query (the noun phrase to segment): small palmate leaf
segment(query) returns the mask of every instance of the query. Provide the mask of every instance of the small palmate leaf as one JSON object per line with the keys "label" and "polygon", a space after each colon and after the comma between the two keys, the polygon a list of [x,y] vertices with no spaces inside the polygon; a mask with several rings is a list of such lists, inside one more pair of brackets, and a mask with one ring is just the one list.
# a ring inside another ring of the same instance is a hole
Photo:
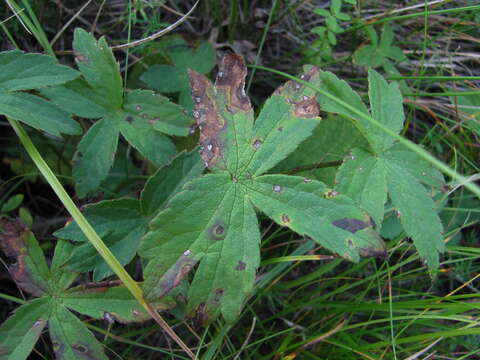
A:
{"label": "small palmate leaf", "polygon": [[16,262],[9,267],[9,271],[15,282],[24,290],[35,296],[40,296],[49,291],[49,287],[50,273],[43,253],[35,237],[31,231],[27,229],[21,220],[12,220],[5,218],[0,218],[0,247],[7,256],[15,259]]}
{"label": "small palmate leaf", "polygon": [[33,300],[22,306],[16,309],[14,314],[3,323],[0,328],[0,359],[5,360],[23,360],[27,358],[41,334],[47,323],[51,309],[48,297],[41,297],[43,298]]}
{"label": "small palmate leaf", "polygon": [[[366,121],[359,118],[354,118],[367,136],[371,145],[371,151],[358,148],[353,149],[340,168],[336,178],[338,183],[337,190],[350,196],[373,216],[379,230],[383,220],[384,212],[384,205],[387,201],[388,194],[408,236],[412,237],[414,243],[422,258],[426,260],[430,270],[435,271],[439,265],[438,253],[443,251],[443,227],[436,210],[436,206],[427,190],[422,184],[435,188],[441,188],[443,181],[441,174],[417,155],[403,146],[395,142],[393,137],[387,135],[376,129]],[[369,94],[373,118],[396,133],[400,132],[403,127],[404,116],[402,105],[402,99],[399,88],[394,84],[388,84],[376,71],[370,70],[369,75],[370,90]],[[340,82],[331,76],[331,83]],[[348,115],[347,111],[340,109],[342,114]]]}
{"label": "small palmate leaf", "polygon": [[193,120],[181,106],[173,103],[165,97],[148,90],[134,90],[123,96],[122,82],[118,64],[104,38],[97,41],[94,36],[78,28],[74,36],[74,51],[77,63],[83,77],[62,85],[43,89],[41,93],[66,112],[82,117],[99,119],[93,124],[79,143],[73,166],[73,177],[76,184],[76,192],[79,197],[84,197],[98,188],[106,178],[114,161],[120,132],[129,143],[156,166],[161,166],[169,162],[176,152],[174,144],[165,134],[179,136],[187,136]]}
{"label": "small palmate leaf", "polygon": [[[138,199],[124,199],[112,200],[99,202],[85,207],[85,214],[86,218],[99,235],[103,237],[106,244],[122,265],[128,264],[134,257],[140,238],[145,234],[147,219],[143,217]],[[98,281],[112,274],[112,271],[85,236],[76,223],[71,223],[65,227],[55,232],[55,236],[68,240],[83,242],[83,244],[75,248],[67,262],[67,269],[82,271],[87,271],[94,270],[94,279]]]}
{"label": "small palmate leaf", "polygon": [[54,352],[57,360],[76,360],[80,359],[99,360],[108,360],[102,345],[96,340],[94,336],[82,322],[68,310],[60,304],[54,304],[48,324]]}
{"label": "small palmate leaf", "polygon": [[[200,323],[208,323],[220,314],[229,322],[234,321],[253,287],[256,270],[259,264],[259,251],[260,233],[254,206],[278,223],[313,238],[317,242],[349,259],[358,260],[359,255],[384,255],[383,243],[373,231],[369,217],[345,196],[337,196],[321,183],[299,177],[279,176],[260,176],[278,163],[308,137],[319,122],[319,107],[313,92],[309,88],[290,81],[276,91],[263,108],[255,124],[253,122],[253,110],[244,92],[246,70],[242,57],[228,53],[220,64],[215,86],[202,75],[191,71],[192,96],[195,104],[194,115],[200,130],[201,157],[212,173],[185,183],[181,191],[171,198],[150,224],[150,231],[141,242],[138,254],[149,260],[144,272],[144,289],[148,299],[155,299],[164,295],[183,281],[194,267],[198,266],[188,292],[187,314],[194,315]],[[302,77],[305,81],[318,82],[319,69],[312,67]],[[160,185],[160,182],[148,186]]]}

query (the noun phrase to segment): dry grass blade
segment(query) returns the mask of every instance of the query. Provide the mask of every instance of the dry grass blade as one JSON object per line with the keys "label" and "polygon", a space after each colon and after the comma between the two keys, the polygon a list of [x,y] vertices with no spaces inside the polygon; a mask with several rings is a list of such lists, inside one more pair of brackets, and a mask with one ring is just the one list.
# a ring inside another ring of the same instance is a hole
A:
{"label": "dry grass blade", "polygon": [[166,28],[151,35],[145,38],[141,39],[128,43],[111,47],[113,51],[114,50],[120,50],[137,46],[156,39],[157,38],[162,36],[171,31],[177,27],[185,21],[196,8],[200,0],[197,0],[190,10],[187,13],[174,23]]}

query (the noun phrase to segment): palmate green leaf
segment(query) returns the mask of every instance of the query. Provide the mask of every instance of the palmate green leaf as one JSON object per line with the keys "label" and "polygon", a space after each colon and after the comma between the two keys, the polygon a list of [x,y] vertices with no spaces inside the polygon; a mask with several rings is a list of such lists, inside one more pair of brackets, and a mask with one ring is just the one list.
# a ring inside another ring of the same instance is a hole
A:
{"label": "palmate green leaf", "polygon": [[[253,110],[243,90],[246,72],[242,57],[228,53],[222,61],[214,86],[201,74],[190,72],[193,99],[196,104],[194,114],[200,130],[201,157],[212,173],[186,183],[181,191],[170,200],[150,224],[150,231],[142,240],[139,250],[140,255],[149,260],[144,272],[146,297],[153,299],[163,296],[176,286],[198,265],[188,293],[187,312],[205,324],[220,314],[230,323],[235,320],[254,284],[256,270],[260,263],[259,252],[260,236],[255,208],[263,212],[279,224],[312,238],[327,248],[353,260],[358,260],[359,255],[375,255],[384,253],[384,245],[372,229],[369,217],[345,196],[338,196],[322,183],[299,177],[261,175],[275,166],[309,136],[320,121],[318,104],[311,90],[292,81],[279,88],[265,104],[256,122],[253,122]],[[310,68],[302,77],[306,81],[319,82],[318,68]]]}
{"label": "palmate green leaf", "polygon": [[392,45],[394,38],[394,33],[392,27],[386,23],[385,25],[379,41],[378,36],[373,26],[367,28],[367,33],[370,39],[371,43],[360,47],[354,52],[354,60],[357,65],[376,68],[383,65],[384,67],[391,63],[389,59],[393,60],[397,62],[403,61],[406,57],[402,50],[398,47]]}
{"label": "palmate green leaf", "polygon": [[0,327],[0,359],[5,360],[19,360],[26,359],[32,350],[46,325],[51,311],[51,305],[47,297],[43,297],[31,301],[21,306],[15,310],[14,314],[7,319]]}
{"label": "palmate green leaf", "polygon": [[[62,266],[69,257],[73,247],[70,243],[58,240],[50,270],[48,269],[45,258],[33,234],[19,221],[2,218],[0,225],[0,243],[6,255],[15,258],[18,265],[11,266],[10,270],[17,285],[34,296],[40,296],[17,308],[13,315],[0,325],[0,360],[26,360],[47,323],[56,359],[107,359],[103,347],[81,321],[72,314],[68,308],[92,318],[123,322],[141,321],[149,319],[142,307],[125,287],[114,282],[96,283],[88,283],[71,289],[67,289],[78,275],[78,271],[70,271]],[[175,304],[171,299],[165,298],[152,304],[160,311],[171,307]]]}
{"label": "palmate green leaf", "polygon": [[146,90],[134,90],[123,96],[122,82],[118,64],[104,38],[97,41],[92,35],[81,29],[76,29],[73,44],[77,63],[83,77],[64,85],[42,89],[42,94],[67,112],[83,117],[99,119],[87,132],[79,144],[75,157],[73,173],[77,195],[84,197],[99,187],[106,178],[114,161],[118,139],[120,133],[131,145],[156,166],[167,164],[176,153],[176,149],[172,141],[165,135],[186,136],[193,121],[183,108],[173,103],[165,97]]}
{"label": "palmate green leaf", "polygon": [[[337,191],[348,195],[355,200],[372,215],[379,230],[384,218],[384,206],[389,196],[405,231],[412,238],[421,257],[425,259],[431,271],[436,271],[439,263],[439,252],[443,251],[443,228],[437,213],[436,206],[425,187],[442,188],[443,179],[440,173],[414,153],[394,141],[392,137],[382,134],[357,116],[353,118],[359,127],[369,136],[370,149],[354,148],[346,158],[337,175]],[[369,94],[372,117],[397,133],[402,130],[404,118],[400,90],[393,84],[389,84],[372,69],[369,73]],[[346,96],[339,96],[342,101],[352,97],[353,90],[345,88],[346,84],[342,82]],[[330,84],[341,83],[332,74],[328,75]],[[341,107],[335,107],[337,111],[346,116],[352,115]]]}
{"label": "palmate green leaf", "polygon": [[[122,265],[126,265],[132,260],[135,255],[140,238],[145,234],[148,219],[143,216],[140,208],[140,204],[138,200],[125,198],[123,199],[104,201],[86,206],[84,214],[88,221],[96,231],[104,240],[106,244]],[[66,268],[71,270],[84,271],[89,271],[94,270],[94,280],[98,281],[112,274],[112,271],[85,236],[76,223],[70,223],[66,227],[55,232],[54,235],[60,238],[84,243],[80,246],[77,246],[72,252],[70,257],[66,263]]]}

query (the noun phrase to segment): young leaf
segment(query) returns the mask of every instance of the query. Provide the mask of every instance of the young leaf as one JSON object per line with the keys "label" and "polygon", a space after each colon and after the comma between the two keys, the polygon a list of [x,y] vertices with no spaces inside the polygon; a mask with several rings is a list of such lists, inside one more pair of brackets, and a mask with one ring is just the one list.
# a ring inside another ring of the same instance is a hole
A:
{"label": "young leaf", "polygon": [[120,133],[136,149],[156,166],[160,166],[169,162],[176,152],[174,144],[165,134],[181,136],[187,136],[192,121],[183,108],[171,102],[166,98],[147,90],[137,90],[130,92],[124,97],[119,67],[104,38],[97,41],[92,35],[81,29],[76,29],[73,44],[77,64],[84,78],[59,86],[42,89],[42,93],[58,106],[71,113],[83,117],[99,119],[87,132],[79,144],[75,157],[73,173],[77,195],[83,197],[95,190],[106,178],[113,163]]}
{"label": "young leaf", "polygon": [[[231,323],[240,312],[246,298],[253,288],[256,270],[259,264],[259,249],[260,235],[254,206],[280,224],[311,237],[322,245],[350,259],[358,260],[359,255],[384,254],[384,245],[372,230],[369,217],[355,206],[351,200],[343,196],[336,197],[324,184],[304,178],[284,176],[260,176],[272,168],[309,136],[320,121],[318,104],[313,93],[310,89],[292,81],[279,88],[265,104],[254,125],[252,105],[243,91],[246,71],[243,59],[238,55],[226,54],[221,64],[215,85],[196,72],[190,71],[192,94],[195,105],[194,115],[200,130],[201,157],[212,173],[186,183],[181,191],[174,196],[150,224],[150,232],[143,238],[139,250],[140,255],[150,260],[144,271],[146,296],[151,300],[164,295],[181,282],[198,263],[198,267],[188,293],[187,313],[195,313],[202,323],[209,322],[219,314]],[[318,82],[319,70],[311,67],[302,77],[305,81]]]}
{"label": "young leaf", "polygon": [[[384,208],[388,193],[406,232],[413,240],[422,258],[426,260],[430,270],[435,271],[438,266],[438,253],[443,251],[444,247],[442,234],[443,228],[436,211],[436,207],[427,190],[421,183],[438,188],[442,186],[443,180],[441,174],[423,161],[414,153],[394,142],[393,138],[383,134],[358,115],[353,119],[367,136],[371,145],[369,150],[356,148],[347,156],[337,175],[338,191],[350,196],[371,214],[379,230],[383,220]],[[403,127],[404,117],[400,91],[395,84],[388,84],[375,70],[369,70],[369,95],[373,118],[398,134]],[[328,76],[330,87],[349,87],[330,73]],[[346,116],[350,116],[351,112],[341,107],[330,106],[329,110],[334,109]],[[346,101],[354,91],[348,88],[344,93],[348,98],[339,94],[339,98]]]}
{"label": "young leaf", "polygon": [[12,117],[37,129],[45,131],[59,137],[61,133],[70,134],[81,134],[81,127],[69,115],[41,97],[19,91],[39,88],[51,85],[56,85],[64,83],[78,77],[79,73],[74,70],[56,63],[54,59],[46,55],[36,54],[28,54],[16,50],[0,53],[0,114]]}
{"label": "young leaf", "polygon": [[215,65],[215,48],[208,42],[202,42],[195,50],[184,40],[180,38],[164,40],[167,53],[172,65],[157,64],[152,66],[141,75],[140,79],[150,87],[163,93],[173,93],[180,92],[179,101],[180,105],[190,110],[194,108],[190,94],[190,85],[187,70],[190,69],[203,74],[209,73]]}
{"label": "young leaf", "polygon": [[[125,198],[116,200],[104,201],[96,203],[85,208],[85,215],[87,219],[99,235],[103,237],[105,242],[110,249],[122,265],[128,264],[134,257],[140,238],[146,233],[147,220],[142,214],[140,208],[140,204],[138,200]],[[94,270],[94,280],[98,281],[112,274],[111,270],[87,239],[76,223],[70,223],[66,227],[55,232],[54,235],[63,239],[82,242],[82,246],[77,246],[72,252],[70,257],[67,262],[67,269],[82,271],[87,271]]]}
{"label": "young leaf", "polygon": [[360,47],[354,52],[354,60],[359,66],[363,66],[375,68],[381,66],[387,67],[392,63],[390,60],[397,62],[403,61],[406,57],[402,50],[398,47],[392,45],[394,38],[394,33],[392,27],[387,24],[383,27],[383,31],[379,42],[378,37],[373,27],[367,27],[367,33],[370,39],[371,43]]}

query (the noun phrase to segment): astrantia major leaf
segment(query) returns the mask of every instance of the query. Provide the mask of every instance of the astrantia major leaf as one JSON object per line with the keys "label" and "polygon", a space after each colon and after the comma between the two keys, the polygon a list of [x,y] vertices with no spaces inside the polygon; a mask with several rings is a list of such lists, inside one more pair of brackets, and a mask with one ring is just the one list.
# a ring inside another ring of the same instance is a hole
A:
{"label": "astrantia major leaf", "polygon": [[[176,286],[198,265],[188,293],[187,312],[204,322],[209,322],[221,313],[228,322],[234,322],[253,286],[259,262],[260,232],[255,210],[263,212],[278,224],[310,237],[327,248],[349,259],[358,260],[359,256],[384,254],[384,244],[373,231],[371,219],[348,198],[335,193],[322,183],[301,177],[262,175],[281,161],[309,136],[320,121],[318,103],[312,90],[291,80],[279,88],[265,104],[255,123],[250,102],[244,91],[246,70],[242,57],[228,53],[220,65],[218,75],[214,85],[201,74],[190,71],[193,101],[195,105],[194,113],[200,132],[201,157],[211,173],[186,183],[183,188],[150,223],[150,231],[141,242],[140,255],[149,261],[144,273],[147,298],[154,299],[167,293]],[[318,83],[319,69],[312,67],[301,77],[306,81]]]}

